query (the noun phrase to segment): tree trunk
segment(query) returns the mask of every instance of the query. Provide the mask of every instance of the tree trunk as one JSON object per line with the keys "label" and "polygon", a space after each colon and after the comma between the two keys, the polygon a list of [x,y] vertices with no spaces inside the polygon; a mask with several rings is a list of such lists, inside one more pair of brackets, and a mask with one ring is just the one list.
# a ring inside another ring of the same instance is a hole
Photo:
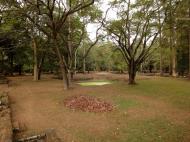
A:
{"label": "tree trunk", "polygon": [[1,67],[3,68],[0,68],[0,72],[2,72],[3,74],[4,70],[4,56],[2,52],[1,53],[2,59],[1,63]]}
{"label": "tree trunk", "polygon": [[11,67],[10,71],[10,75],[13,76],[13,69],[14,71],[13,66],[13,54],[11,54],[10,57],[10,69]]}
{"label": "tree trunk", "polygon": [[[189,31],[189,44],[188,42],[189,46],[189,80],[190,78],[190,28]],[[189,9],[189,11],[190,11],[190,10]]]}
{"label": "tree trunk", "polygon": [[85,56],[86,52],[85,54],[86,50],[85,52],[85,47],[82,48],[84,48],[83,53],[84,56],[83,61],[83,73],[87,72],[86,71],[86,61]]}
{"label": "tree trunk", "polygon": [[69,88],[69,84],[66,68],[66,66],[63,60],[63,58],[59,49],[59,45],[58,45],[56,36],[54,36],[54,41],[56,53],[58,57],[59,61],[59,64],[62,75],[63,80],[63,84],[64,90],[68,90]]}
{"label": "tree trunk", "polygon": [[133,85],[137,83],[135,82],[136,72],[136,64],[135,66],[134,61],[130,61],[132,62],[129,64],[129,72],[128,70],[129,76],[129,85]]}
{"label": "tree trunk", "polygon": [[[68,70],[68,75],[67,75],[69,87],[71,83],[71,72],[73,71],[71,71],[73,67],[73,61],[72,63],[73,59],[72,52],[72,48],[71,33],[71,16],[68,16],[68,33],[69,31],[68,36],[68,51],[69,49],[68,54],[69,52],[68,57],[68,67],[69,65]],[[68,5],[70,8],[70,2],[69,0]]]}
{"label": "tree trunk", "polygon": [[33,38],[32,41],[33,50],[33,54],[34,58],[33,56],[34,60],[33,71],[33,79],[34,81],[38,81],[38,66],[37,53],[37,46],[35,38]]}
{"label": "tree trunk", "polygon": [[[190,78],[190,26],[189,29],[189,34],[188,32],[189,40],[188,42],[189,46],[189,80]],[[190,6],[189,8],[189,19],[190,17]],[[189,2],[189,7],[190,5],[190,0]]]}
{"label": "tree trunk", "polygon": [[170,30],[169,28],[170,35],[169,39],[170,51],[170,59],[169,70],[169,74],[172,75],[172,67],[173,69],[172,60],[172,33],[173,35],[172,30],[173,26],[172,28],[173,24],[172,26],[172,12],[171,8],[172,8],[171,4],[171,0],[169,1],[170,7],[170,21],[169,26]]}
{"label": "tree trunk", "polygon": [[77,49],[75,52],[75,62],[74,73],[76,76],[77,64]]}
{"label": "tree trunk", "polygon": [[174,43],[174,39],[175,35],[174,35],[175,33],[174,28],[174,24],[172,10],[172,1],[170,0],[170,75],[174,77],[176,77],[176,51]]}
{"label": "tree trunk", "polygon": [[160,53],[160,76],[163,76],[163,58],[162,53],[163,55],[162,48],[162,31],[161,22],[160,11],[159,13],[159,32],[160,36],[159,39]]}
{"label": "tree trunk", "polygon": [[41,75],[42,71],[41,68],[38,68],[38,80],[41,80]]}
{"label": "tree trunk", "polygon": [[[60,67],[63,79],[64,90],[68,90],[69,88],[69,83],[67,74],[66,69],[64,63],[63,64],[61,60],[59,64],[60,64]],[[59,58],[59,60],[60,60],[60,59]]]}
{"label": "tree trunk", "polygon": [[72,70],[71,71],[71,81],[73,81],[74,77],[74,72],[76,71]]}
{"label": "tree trunk", "polygon": [[41,80],[42,67],[44,62],[45,56],[45,54],[44,54],[41,59],[38,67],[38,80]]}
{"label": "tree trunk", "polygon": [[162,51],[162,47],[160,45],[160,76],[163,76],[163,60]]}
{"label": "tree trunk", "polygon": [[171,32],[172,32],[171,35],[173,32],[172,41],[172,76],[175,77],[177,76],[176,70],[177,68],[177,61],[176,50],[177,46],[176,41],[177,37],[176,39],[176,34],[175,25],[173,24]]}
{"label": "tree trunk", "polygon": [[176,48],[177,47],[173,46],[172,51],[172,76],[175,77],[177,76],[176,71]]}
{"label": "tree trunk", "polygon": [[67,76],[68,80],[68,84],[70,88],[71,85],[71,70],[68,70]]}
{"label": "tree trunk", "polygon": [[19,71],[18,70],[20,76],[21,74],[22,76],[22,65],[19,65],[18,69]]}

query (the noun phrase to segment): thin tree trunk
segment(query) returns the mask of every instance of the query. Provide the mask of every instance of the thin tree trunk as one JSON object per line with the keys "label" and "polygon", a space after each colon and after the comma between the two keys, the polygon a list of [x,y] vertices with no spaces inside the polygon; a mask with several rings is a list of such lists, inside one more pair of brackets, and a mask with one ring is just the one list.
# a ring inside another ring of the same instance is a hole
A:
{"label": "thin tree trunk", "polygon": [[163,76],[163,58],[162,47],[161,34],[160,36],[160,76]]}
{"label": "thin tree trunk", "polygon": [[169,25],[170,29],[169,28],[170,32],[169,42],[170,44],[169,43],[170,47],[170,59],[169,70],[169,74],[172,75],[172,67],[173,69],[172,60],[172,27],[173,29],[172,24],[172,12],[171,8],[172,8],[171,4],[171,0],[169,1],[170,7],[170,21]]}
{"label": "thin tree trunk", "polygon": [[10,75],[13,76],[13,54],[11,54],[10,57],[10,66],[11,70],[10,71]]}
{"label": "thin tree trunk", "polygon": [[174,33],[175,35],[174,31],[175,33],[174,28],[173,17],[172,10],[172,6],[171,2],[173,1],[170,0],[170,75],[174,77],[176,77],[176,51],[174,43]]}
{"label": "thin tree trunk", "polygon": [[74,73],[75,72],[71,71],[71,78],[72,82],[74,78]]}
{"label": "thin tree trunk", "polygon": [[160,34],[159,38],[160,52],[160,76],[163,76],[163,59],[162,46],[162,32],[161,21],[160,10],[159,12],[159,36]]}
{"label": "thin tree trunk", "polygon": [[22,75],[22,65],[19,65],[18,69],[19,71],[19,75]]}
{"label": "thin tree trunk", "polygon": [[32,42],[33,50],[33,54],[34,58],[33,56],[34,60],[33,71],[33,79],[34,81],[38,81],[38,66],[37,53],[37,46],[35,38],[33,36]]}
{"label": "thin tree trunk", "polygon": [[[171,35],[170,40],[170,64],[169,68],[170,72],[169,72],[171,76],[176,77],[176,50],[173,42],[173,38]],[[173,29],[171,32],[172,35],[173,31],[172,33]]]}
{"label": "thin tree trunk", "polygon": [[41,80],[41,77],[42,69],[45,57],[45,53],[42,57],[38,67],[38,80]]}
{"label": "thin tree trunk", "polygon": [[2,52],[1,53],[2,59],[1,63],[1,67],[3,68],[0,69],[0,73],[1,71],[3,74],[4,70],[3,71],[4,67],[4,56]]}
{"label": "thin tree trunk", "polygon": [[69,83],[67,73],[65,64],[62,57],[61,53],[59,49],[59,46],[57,42],[56,36],[54,36],[54,41],[56,53],[58,57],[59,61],[60,68],[62,75],[63,80],[63,84],[64,90],[68,90],[69,88]]}
{"label": "thin tree trunk", "polygon": [[[189,79],[190,77],[190,28],[189,31],[189,44],[188,42],[189,46]],[[190,11],[190,10],[189,9],[189,11]]]}
{"label": "thin tree trunk", "polygon": [[[69,65],[68,74],[68,83],[70,86],[71,82],[71,74],[72,70],[71,72],[73,66],[72,61],[73,60],[72,57],[72,49],[71,34],[71,16],[68,16],[68,27],[69,25],[68,32],[69,30],[68,39],[68,47],[69,51],[68,58],[68,67]],[[69,5],[70,8],[70,3],[68,3]]]}
{"label": "thin tree trunk", "polygon": [[172,51],[172,76],[175,77],[177,76],[176,71],[176,48],[177,47],[173,46]]}
{"label": "thin tree trunk", "polygon": [[[188,43],[189,47],[189,80],[190,78],[190,26],[189,29],[189,34],[188,32],[189,39]],[[189,6],[189,19],[190,17],[190,0],[188,4]]]}
{"label": "thin tree trunk", "polygon": [[38,80],[41,80],[41,76],[42,70],[41,68],[38,68]]}
{"label": "thin tree trunk", "polygon": [[[71,31],[71,16],[72,15],[68,16],[68,51],[69,49],[68,54],[69,52],[68,57],[68,70],[67,68],[68,72],[68,76],[67,74],[68,80],[69,87],[71,84],[72,75],[73,69],[73,59],[72,50],[72,46]],[[71,6],[71,2],[69,1],[67,1],[67,7],[70,8]]]}
{"label": "thin tree trunk", "polygon": [[176,51],[177,45],[175,41],[176,41],[176,31],[174,27],[174,25],[173,23],[172,30],[173,35],[172,38],[172,76],[175,77],[177,76],[176,70],[177,66],[177,60]]}
{"label": "thin tree trunk", "polygon": [[77,64],[77,49],[75,52],[75,66],[74,73],[76,76]]}
{"label": "thin tree trunk", "polygon": [[[86,61],[85,57],[84,57],[83,60],[83,73],[87,72],[86,71]],[[84,48],[83,53],[84,56],[85,56],[86,53],[85,47],[82,48]]]}

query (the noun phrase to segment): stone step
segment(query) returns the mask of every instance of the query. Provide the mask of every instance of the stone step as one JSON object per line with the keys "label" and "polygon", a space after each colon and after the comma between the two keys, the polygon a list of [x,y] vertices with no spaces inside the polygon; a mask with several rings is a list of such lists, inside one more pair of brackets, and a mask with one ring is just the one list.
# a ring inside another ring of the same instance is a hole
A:
{"label": "stone step", "polygon": [[6,93],[4,94],[0,94],[0,104],[1,102],[0,109],[0,142],[12,142],[13,134],[12,128],[11,115],[11,111],[9,107],[8,95]]}
{"label": "stone step", "polygon": [[58,137],[54,129],[49,129],[43,132],[43,133],[31,136],[30,136],[16,140],[16,142],[62,142],[62,140],[58,138]]}

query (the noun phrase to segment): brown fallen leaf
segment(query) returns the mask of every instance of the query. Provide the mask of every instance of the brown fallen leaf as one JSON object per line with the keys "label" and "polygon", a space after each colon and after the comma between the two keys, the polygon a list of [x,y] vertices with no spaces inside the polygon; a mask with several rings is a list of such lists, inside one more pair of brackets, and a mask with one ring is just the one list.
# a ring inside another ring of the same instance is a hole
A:
{"label": "brown fallen leaf", "polygon": [[66,100],[65,98],[64,105],[67,107],[71,109],[82,110],[80,111],[91,112],[108,112],[113,110],[113,105],[110,103],[104,101],[98,98],[97,98],[90,96],[81,95],[79,96],[74,96],[68,97]]}

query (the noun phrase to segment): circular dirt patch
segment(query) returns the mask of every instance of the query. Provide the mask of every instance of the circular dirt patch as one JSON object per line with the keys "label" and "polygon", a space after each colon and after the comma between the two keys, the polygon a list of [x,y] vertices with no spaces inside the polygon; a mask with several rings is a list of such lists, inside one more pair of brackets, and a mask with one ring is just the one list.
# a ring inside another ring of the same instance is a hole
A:
{"label": "circular dirt patch", "polygon": [[113,105],[98,98],[97,98],[90,96],[81,95],[79,96],[72,96],[67,98],[64,102],[65,106],[71,109],[75,110],[79,110],[87,112],[108,112],[113,110]]}

